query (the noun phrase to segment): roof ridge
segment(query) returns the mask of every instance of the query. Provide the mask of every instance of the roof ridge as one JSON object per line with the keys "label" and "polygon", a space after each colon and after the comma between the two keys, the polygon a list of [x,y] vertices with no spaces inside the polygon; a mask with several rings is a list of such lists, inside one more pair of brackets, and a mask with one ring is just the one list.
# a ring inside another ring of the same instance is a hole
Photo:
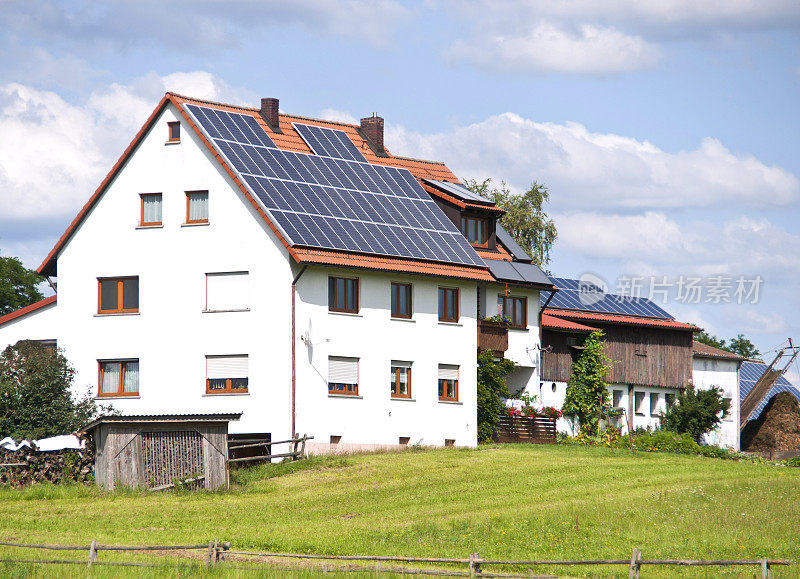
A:
{"label": "roof ridge", "polygon": [[392,155],[392,157],[396,159],[405,160],[430,164],[446,166],[445,162],[429,160],[397,155]]}
{"label": "roof ridge", "polygon": [[254,112],[258,112],[260,110],[253,107],[249,107],[214,101],[206,99],[201,99],[184,95],[170,91],[165,94],[186,100],[191,101],[208,104],[232,108]]}

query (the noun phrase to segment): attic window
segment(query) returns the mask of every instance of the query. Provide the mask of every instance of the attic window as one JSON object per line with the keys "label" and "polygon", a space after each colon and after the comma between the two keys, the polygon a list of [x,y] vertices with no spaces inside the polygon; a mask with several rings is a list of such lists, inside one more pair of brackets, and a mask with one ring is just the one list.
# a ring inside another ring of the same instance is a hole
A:
{"label": "attic window", "polygon": [[167,142],[180,142],[180,122],[168,122],[168,138]]}
{"label": "attic window", "polygon": [[461,230],[471,245],[486,247],[488,244],[488,223],[487,219],[476,218],[472,217],[462,217],[461,222]]}

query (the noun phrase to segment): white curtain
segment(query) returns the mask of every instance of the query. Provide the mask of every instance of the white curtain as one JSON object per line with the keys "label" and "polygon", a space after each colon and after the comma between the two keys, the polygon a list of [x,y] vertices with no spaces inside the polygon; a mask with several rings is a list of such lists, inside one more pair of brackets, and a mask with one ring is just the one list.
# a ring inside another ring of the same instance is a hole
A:
{"label": "white curtain", "polygon": [[102,369],[102,393],[114,393],[118,392],[119,386],[119,362],[104,362]]}
{"label": "white curtain", "polygon": [[189,222],[198,221],[208,221],[208,192],[193,192],[191,193],[187,193],[188,201],[188,210],[187,219]]}
{"label": "white curtain", "polygon": [[124,376],[123,392],[128,393],[139,392],[139,365],[138,361],[124,362],[125,371]]}
{"label": "white curtain", "polygon": [[161,204],[162,198],[161,194],[153,194],[151,195],[142,195],[142,201],[143,205],[142,212],[142,223],[160,223],[162,220],[162,209]]}

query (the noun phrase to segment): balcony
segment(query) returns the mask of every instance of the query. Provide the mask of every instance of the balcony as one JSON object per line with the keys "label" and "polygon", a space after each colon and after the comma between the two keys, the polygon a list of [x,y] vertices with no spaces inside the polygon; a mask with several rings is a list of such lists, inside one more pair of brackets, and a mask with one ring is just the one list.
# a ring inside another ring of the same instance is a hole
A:
{"label": "balcony", "polygon": [[501,356],[508,348],[508,323],[500,322],[484,319],[478,319],[478,350],[491,350]]}

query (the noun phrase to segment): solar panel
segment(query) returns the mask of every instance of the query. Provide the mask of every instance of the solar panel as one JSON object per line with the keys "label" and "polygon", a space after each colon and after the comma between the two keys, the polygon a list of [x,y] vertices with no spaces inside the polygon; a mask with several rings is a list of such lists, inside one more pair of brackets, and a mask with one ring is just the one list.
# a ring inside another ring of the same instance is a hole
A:
{"label": "solar panel", "polygon": [[494,204],[491,200],[475,193],[471,191],[464,186],[458,183],[454,183],[430,179],[424,179],[425,182],[435,187],[443,190],[463,200],[483,204]]}
{"label": "solar panel", "polygon": [[261,127],[250,118],[264,135],[246,133],[247,116],[217,111],[195,105],[186,105],[189,111],[232,167],[239,172],[245,184],[260,201],[291,245],[295,245],[484,266],[483,262],[458,229],[446,217],[407,169],[375,165],[365,162],[337,157],[313,155],[277,149]]}
{"label": "solar panel", "polygon": [[[554,296],[547,307],[588,312],[668,319],[674,319],[670,314],[647,298],[625,296],[603,292],[600,287],[582,283],[578,280],[554,277],[550,279],[559,290]],[[544,303],[549,295],[549,292],[542,292],[541,302]]]}
{"label": "solar panel", "polygon": [[[760,362],[742,361],[739,373],[740,393],[740,404],[747,395],[753,388],[768,366]],[[791,384],[784,376],[780,376],[772,387],[757,406],[751,414],[751,419],[756,419],[761,413],[768,403],[770,399],[780,392],[787,392],[791,394],[800,402],[800,391]]]}
{"label": "solar panel", "polygon": [[366,159],[354,144],[344,131],[299,123],[291,123],[312,151],[317,155],[356,161],[366,162]]}

